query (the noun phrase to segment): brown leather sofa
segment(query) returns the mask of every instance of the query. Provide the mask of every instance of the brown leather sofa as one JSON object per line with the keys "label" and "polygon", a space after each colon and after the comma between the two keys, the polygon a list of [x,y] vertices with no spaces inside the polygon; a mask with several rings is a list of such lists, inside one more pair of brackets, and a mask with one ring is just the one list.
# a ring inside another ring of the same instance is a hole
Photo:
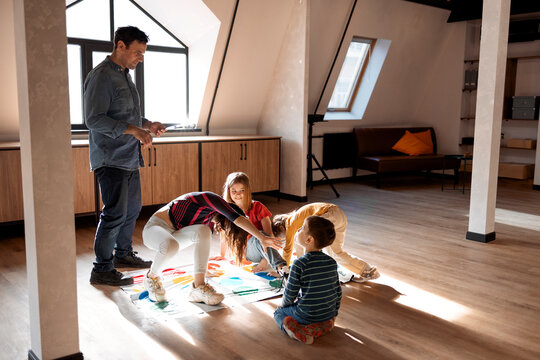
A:
{"label": "brown leather sofa", "polygon": [[[353,176],[356,177],[358,168],[376,173],[376,187],[380,188],[381,177],[388,174],[418,171],[426,171],[428,176],[431,170],[453,169],[455,181],[459,173],[460,163],[460,159],[450,158],[445,158],[445,156],[437,153],[437,143],[434,129],[431,127],[404,127],[400,128],[355,128],[353,131],[355,135],[357,148],[357,155],[355,165],[353,168]],[[413,133],[424,131],[430,129],[433,145],[433,155],[415,155],[411,156],[393,150],[392,147],[404,134],[406,129]]]}

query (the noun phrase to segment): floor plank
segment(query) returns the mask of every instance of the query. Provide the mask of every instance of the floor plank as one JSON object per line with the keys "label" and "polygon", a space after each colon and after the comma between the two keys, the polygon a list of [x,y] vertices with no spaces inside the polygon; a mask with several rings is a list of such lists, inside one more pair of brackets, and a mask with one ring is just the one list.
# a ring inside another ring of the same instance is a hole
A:
{"label": "floor plank", "polygon": [[[382,278],[364,284],[350,283],[343,286],[343,300],[335,331],[307,346],[293,341],[279,331],[271,315],[280,300],[268,300],[237,308],[215,311],[205,315],[164,322],[144,317],[118,289],[104,286],[91,286],[88,282],[93,259],[92,245],[95,227],[91,218],[77,219],[77,266],[80,346],[86,359],[227,359],[294,359],[317,358],[414,359],[540,359],[540,208],[540,192],[531,190],[531,182],[499,179],[497,207],[496,240],[488,244],[465,240],[468,224],[469,192],[441,191],[439,179],[408,177],[384,179],[382,189],[375,189],[373,181],[335,184],[342,197],[336,199],[329,186],[321,185],[308,192],[309,201],[325,201],[338,204],[348,216],[346,250],[378,266]],[[1,227],[0,234],[0,359],[26,359],[29,345],[24,239],[19,227]],[[303,204],[262,195],[257,197],[275,214],[291,210]],[[151,257],[153,253],[142,245],[141,230],[152,211],[147,209],[142,214],[135,231],[134,244],[142,256]],[[191,253],[184,253],[177,260],[189,259]],[[217,254],[218,244],[214,241],[212,251]]]}

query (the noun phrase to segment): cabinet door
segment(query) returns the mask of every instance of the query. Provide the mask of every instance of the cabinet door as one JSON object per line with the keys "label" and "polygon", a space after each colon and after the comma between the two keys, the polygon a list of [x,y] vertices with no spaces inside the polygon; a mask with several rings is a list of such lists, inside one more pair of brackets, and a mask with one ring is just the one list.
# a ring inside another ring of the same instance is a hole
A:
{"label": "cabinet door", "polygon": [[152,182],[153,204],[159,204],[166,203],[178,196],[189,192],[198,191],[199,181],[198,152],[198,143],[185,143],[183,144],[160,144],[154,145],[155,151],[155,158],[152,163]]}
{"label": "cabinet door", "polygon": [[75,214],[93,212],[95,211],[94,180],[93,172],[90,172],[89,155],[89,147],[77,147],[72,149],[73,159],[73,170],[74,192],[74,210]]}
{"label": "cabinet door", "polygon": [[247,162],[244,158],[246,141],[227,141],[225,142],[214,142],[202,143],[202,156],[201,167],[202,187],[201,191],[212,191],[219,195],[222,195],[224,183],[228,174],[232,172],[240,171],[245,172],[247,169]]}
{"label": "cabinet door", "polygon": [[247,148],[245,158],[247,158],[247,168],[245,171],[249,177],[253,192],[257,192],[277,190],[279,189],[279,151],[280,139],[272,139],[270,140],[261,140],[247,141],[246,144]]}
{"label": "cabinet door", "polygon": [[154,154],[155,150],[153,145],[152,147],[144,149],[140,149],[144,160],[145,168],[139,168],[141,187],[141,195],[142,205],[144,206],[153,204],[152,187],[152,169],[154,158]]}
{"label": "cabinet door", "polygon": [[0,180],[0,222],[5,222],[23,220],[24,216],[22,183],[21,166],[20,150],[1,150],[0,153]]}

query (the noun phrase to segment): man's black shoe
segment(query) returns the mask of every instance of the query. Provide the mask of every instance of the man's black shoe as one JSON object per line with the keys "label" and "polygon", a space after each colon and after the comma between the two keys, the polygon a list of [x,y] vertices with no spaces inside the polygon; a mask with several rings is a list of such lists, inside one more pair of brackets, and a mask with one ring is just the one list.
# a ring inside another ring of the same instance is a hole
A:
{"label": "man's black shoe", "polygon": [[127,256],[123,257],[114,257],[114,268],[123,268],[127,267],[136,268],[150,268],[152,264],[152,261],[148,261],[144,260],[138,256],[136,251],[131,251]]}
{"label": "man's black shoe", "polygon": [[94,270],[92,270],[90,279],[90,283],[96,285],[101,285],[120,286],[129,285],[133,284],[133,277],[126,277],[120,272],[114,269],[106,272],[97,272]]}

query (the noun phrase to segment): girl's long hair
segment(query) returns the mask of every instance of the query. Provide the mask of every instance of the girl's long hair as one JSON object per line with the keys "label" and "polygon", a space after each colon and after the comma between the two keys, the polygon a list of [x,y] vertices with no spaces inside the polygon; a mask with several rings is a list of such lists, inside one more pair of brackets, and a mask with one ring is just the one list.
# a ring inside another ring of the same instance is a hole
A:
{"label": "girl's long hair", "polygon": [[239,183],[243,185],[245,189],[244,198],[245,203],[244,205],[247,211],[251,210],[252,204],[252,195],[249,177],[245,173],[241,172],[233,172],[228,175],[225,183],[223,187],[223,198],[229,203],[235,203],[230,194],[230,188],[235,184]]}
{"label": "girl's long hair", "polygon": [[[237,265],[241,265],[244,255],[248,237],[249,234],[244,230],[236,225],[220,213],[218,213],[212,218],[215,224],[215,228],[225,240],[228,248],[232,251],[235,257],[235,261]],[[245,216],[243,211],[235,203],[228,203],[240,216]]]}

